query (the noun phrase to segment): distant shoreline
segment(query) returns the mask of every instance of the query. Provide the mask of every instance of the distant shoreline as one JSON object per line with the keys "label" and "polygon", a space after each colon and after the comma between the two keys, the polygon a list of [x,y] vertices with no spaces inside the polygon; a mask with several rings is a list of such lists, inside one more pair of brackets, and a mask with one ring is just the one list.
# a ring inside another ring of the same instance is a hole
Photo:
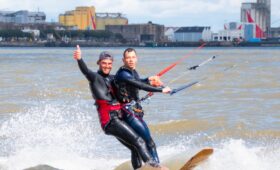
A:
{"label": "distant shoreline", "polygon": [[[135,47],[158,47],[162,48],[167,47],[197,47],[201,46],[202,42],[175,42],[153,43],[144,43],[140,44],[128,43],[124,44],[120,43],[115,43],[99,42],[101,43],[93,42],[95,43],[89,42],[72,42],[68,43],[62,42],[49,42],[45,43],[31,42],[0,42],[0,47],[74,47],[78,44],[82,47]],[[229,42],[207,42],[205,46],[206,47],[280,47],[280,42],[243,42],[239,43]]]}

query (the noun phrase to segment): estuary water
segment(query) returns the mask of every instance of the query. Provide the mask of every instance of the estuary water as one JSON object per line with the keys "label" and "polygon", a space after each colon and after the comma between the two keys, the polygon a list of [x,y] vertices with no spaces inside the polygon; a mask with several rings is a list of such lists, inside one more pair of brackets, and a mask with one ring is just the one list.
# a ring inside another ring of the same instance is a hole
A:
{"label": "estuary water", "polygon": [[[162,81],[173,89],[194,81],[200,81],[199,83],[174,95],[156,94],[148,101],[143,104],[145,112],[144,118],[151,130],[162,163],[175,170],[196,152],[205,147],[214,147],[214,153],[207,161],[195,169],[202,170],[280,170],[280,142],[280,48],[205,48],[196,51],[173,69],[162,76]],[[87,81],[80,71],[72,55],[74,48],[0,48],[0,170],[20,170],[39,165],[47,165],[58,169],[71,170],[110,170],[130,159],[130,152],[113,137],[105,135],[100,127],[97,114]],[[139,73],[143,78],[157,73],[167,66],[190,53],[196,48],[136,48],[139,59],[137,69]],[[84,60],[93,71],[98,69],[96,61],[100,52],[106,50],[112,53],[115,57],[112,74],[122,65],[122,53],[125,48],[81,48]],[[201,63],[213,56],[217,56],[214,60],[193,71],[187,71],[188,67]],[[147,92],[140,92],[143,97]]]}

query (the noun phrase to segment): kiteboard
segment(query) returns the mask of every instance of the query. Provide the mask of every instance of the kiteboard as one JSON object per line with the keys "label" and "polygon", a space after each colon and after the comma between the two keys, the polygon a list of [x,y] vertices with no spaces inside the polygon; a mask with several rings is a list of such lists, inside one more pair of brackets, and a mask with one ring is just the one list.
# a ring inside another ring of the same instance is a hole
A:
{"label": "kiteboard", "polygon": [[[179,170],[192,170],[196,167],[202,163],[206,160],[207,160],[210,155],[213,154],[214,150],[213,148],[204,148],[198,152],[193,156],[189,159],[187,161],[184,165],[179,168]],[[158,168],[152,167],[148,165],[144,165],[138,170],[168,170],[168,168],[164,166],[160,168]],[[128,162],[123,163],[114,169],[117,170],[128,170],[130,166],[130,161],[126,161]],[[170,170],[174,170],[173,169],[170,169]],[[178,169],[174,169],[175,170],[177,170]]]}
{"label": "kiteboard", "polygon": [[213,148],[205,148],[203,149],[197,153],[186,162],[185,165],[181,166],[183,167],[179,169],[181,170],[191,170],[206,160],[207,160],[210,155],[214,152]]}

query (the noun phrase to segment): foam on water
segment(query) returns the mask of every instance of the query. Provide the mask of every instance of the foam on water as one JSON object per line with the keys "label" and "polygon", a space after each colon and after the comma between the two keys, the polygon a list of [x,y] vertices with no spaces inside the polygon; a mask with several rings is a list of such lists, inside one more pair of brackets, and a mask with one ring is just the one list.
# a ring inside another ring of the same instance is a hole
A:
{"label": "foam on water", "polygon": [[[196,170],[226,170],[224,169],[231,170],[280,170],[280,164],[279,160],[280,154],[280,144],[279,139],[272,141],[261,141],[256,142],[246,141],[242,139],[234,139],[230,138],[217,142],[211,143],[214,150],[214,154],[205,162],[196,168]],[[193,143],[198,136],[193,135],[197,137],[191,138],[187,141],[181,138],[179,143],[178,141],[166,146],[159,147],[159,154],[163,163],[172,169],[176,170],[180,168],[183,163],[202,148],[204,148]],[[175,164],[172,162],[176,162]]]}
{"label": "foam on water", "polygon": [[0,169],[14,170],[18,170],[38,165],[39,164],[46,164],[57,168],[74,170],[81,169],[110,169],[118,162],[122,161],[122,159],[116,159],[102,151],[106,145],[105,143],[103,147],[97,147],[99,138],[104,135],[99,126],[98,122],[92,117],[92,113],[82,113],[74,106],[53,105],[40,103],[40,107],[35,107],[27,110],[20,113],[14,114],[0,126]]}
{"label": "foam on water", "polygon": [[111,169],[114,165],[119,163],[122,160],[118,160],[103,158],[88,158],[84,157],[77,153],[67,151],[67,149],[63,148],[54,147],[34,148],[26,148],[16,153],[16,155],[0,159],[0,163],[2,167],[0,169],[15,170],[19,170],[39,165],[48,165],[59,169],[72,170],[78,170],[107,169]]}
{"label": "foam on water", "polygon": [[[68,103],[50,104],[52,103],[38,102],[36,106],[12,115],[1,124],[0,131],[0,170],[20,170],[42,164],[45,164],[59,169],[72,170],[96,170],[113,169],[124,161],[130,159],[130,154],[128,150],[117,142],[113,137],[104,135],[97,120],[97,113],[88,112],[80,108],[81,102],[74,106]],[[159,155],[163,163],[175,170],[199,150],[207,146],[214,148],[214,153],[209,160],[196,169],[201,170],[207,169],[210,170],[276,170],[280,169],[280,164],[278,160],[280,156],[280,141],[278,137],[265,137],[258,140],[246,138],[240,139],[229,136],[223,138],[195,132],[189,132],[175,135],[170,137],[171,134],[161,134],[154,139],[157,141]]]}
{"label": "foam on water", "polygon": [[261,144],[252,144],[251,142],[247,142],[241,139],[237,140],[229,139],[231,140],[226,141],[222,143],[215,149],[215,153],[209,160],[207,164],[197,169],[205,169],[206,167],[210,170],[223,170],[221,169],[234,170],[276,170],[280,168],[279,157],[280,157],[279,140],[277,144],[273,144],[269,142]]}

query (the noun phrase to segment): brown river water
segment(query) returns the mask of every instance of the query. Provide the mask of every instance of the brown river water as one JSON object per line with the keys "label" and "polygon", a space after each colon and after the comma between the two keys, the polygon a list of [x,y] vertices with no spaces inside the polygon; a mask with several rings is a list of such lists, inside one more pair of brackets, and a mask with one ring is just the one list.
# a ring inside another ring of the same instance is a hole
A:
{"label": "brown river water", "polygon": [[[178,169],[189,157],[202,148],[207,147],[214,147],[214,153],[208,160],[196,169],[221,170],[280,170],[280,140],[280,48],[204,48],[196,51],[173,69],[162,76],[162,81],[171,88],[176,88],[194,81],[200,81],[196,85],[172,95],[156,94],[143,104],[145,112],[145,119],[151,130],[162,163],[173,169]],[[0,48],[0,170],[21,170],[30,167],[43,164],[59,169],[72,170],[110,170],[130,159],[130,152],[113,137],[105,135],[100,127],[97,114],[86,79],[79,70],[76,61],[72,58],[73,48]],[[146,77],[157,73],[167,66],[190,53],[194,48],[136,48],[139,58],[137,69],[141,77]],[[121,56],[124,48],[81,48],[84,60],[92,70],[97,70],[96,61],[99,53],[104,50],[111,52],[115,57],[112,73],[115,73],[122,64]],[[202,63],[212,56],[217,57],[194,71],[187,71],[188,67]],[[143,97],[147,92],[140,92]]]}

